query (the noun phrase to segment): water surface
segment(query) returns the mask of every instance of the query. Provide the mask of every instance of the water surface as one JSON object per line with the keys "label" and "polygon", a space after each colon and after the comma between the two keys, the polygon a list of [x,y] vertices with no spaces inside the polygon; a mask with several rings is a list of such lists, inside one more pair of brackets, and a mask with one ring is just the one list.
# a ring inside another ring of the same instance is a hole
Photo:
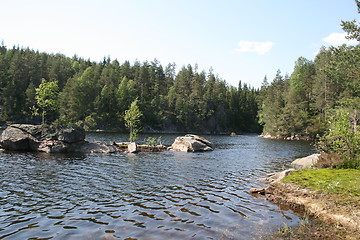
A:
{"label": "water surface", "polygon": [[[293,142],[265,139],[252,135],[234,137],[224,136],[204,136],[215,144],[215,151],[203,153],[180,153],[174,152],[127,154],[91,154],[85,155],[30,153],[0,153],[0,239],[252,239],[284,225],[290,226],[298,224],[301,219],[289,209],[283,209],[261,198],[255,197],[249,194],[249,188],[261,186],[256,180],[268,173],[284,169],[296,158],[310,154],[314,151],[309,142]],[[92,141],[113,142],[127,141],[127,135],[103,133],[88,134],[87,139]],[[176,135],[164,135],[163,142],[170,145]]]}

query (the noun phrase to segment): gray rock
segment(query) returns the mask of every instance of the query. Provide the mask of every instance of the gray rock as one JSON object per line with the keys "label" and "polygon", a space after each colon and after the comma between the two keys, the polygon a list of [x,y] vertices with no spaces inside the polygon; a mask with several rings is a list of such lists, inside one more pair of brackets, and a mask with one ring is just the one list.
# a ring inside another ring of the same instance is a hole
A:
{"label": "gray rock", "polygon": [[68,151],[69,145],[70,144],[61,141],[55,140],[49,140],[47,141],[42,141],[39,145],[37,149],[37,151],[41,152],[52,153],[65,153]]}
{"label": "gray rock", "polygon": [[132,142],[128,144],[128,152],[131,153],[137,153],[138,151],[138,150],[137,146],[135,142]]}
{"label": "gray rock", "polygon": [[284,177],[290,174],[292,172],[297,170],[294,169],[289,169],[281,172],[277,172],[269,174],[268,174],[266,178],[262,178],[258,179],[258,181],[269,184],[274,183],[281,181]]}
{"label": "gray rock", "polygon": [[292,162],[293,165],[300,168],[310,168],[314,166],[317,162],[319,158],[320,154],[312,154],[312,155],[305,157],[297,159]]}
{"label": "gray rock", "polygon": [[77,142],[84,141],[85,137],[85,132],[82,128],[78,127],[66,127],[68,128],[63,128],[59,131],[58,136],[58,140],[68,143],[72,143]]}
{"label": "gray rock", "polygon": [[171,146],[170,149],[174,151],[187,152],[197,152],[212,151],[213,149],[213,144],[209,141],[204,138],[200,137],[196,135],[191,135],[189,134],[182,137],[177,137],[174,142]]}
{"label": "gray rock", "polygon": [[85,133],[83,129],[79,127],[60,127],[23,124],[13,124],[6,128],[3,132],[0,138],[0,147],[6,150],[19,151],[30,151],[52,153],[64,153],[68,152],[85,153],[107,153],[116,152],[117,150],[116,146],[107,145],[100,143],[92,143],[85,141]]}
{"label": "gray rock", "polygon": [[80,142],[72,143],[69,147],[67,151],[67,152],[82,153],[113,153],[118,151],[118,150],[115,146],[111,145],[107,145],[102,143],[82,141],[83,142]]}
{"label": "gray rock", "polygon": [[30,147],[30,145],[29,140],[33,141],[35,140],[31,135],[26,132],[22,131],[21,129],[10,126],[4,130],[1,136],[1,140],[0,144],[1,148],[8,150],[21,151],[28,151]]}

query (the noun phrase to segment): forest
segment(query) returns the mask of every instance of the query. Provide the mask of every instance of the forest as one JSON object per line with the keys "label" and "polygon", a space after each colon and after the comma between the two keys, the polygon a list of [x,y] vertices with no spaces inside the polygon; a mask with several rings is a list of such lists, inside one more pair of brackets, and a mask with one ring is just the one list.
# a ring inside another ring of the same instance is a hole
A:
{"label": "forest", "polygon": [[102,129],[124,131],[123,114],[129,107],[132,101],[138,98],[143,116],[141,120],[145,131],[176,131],[185,132],[190,131],[204,133],[260,132],[281,138],[292,137],[314,138],[326,130],[328,120],[338,108],[348,109],[354,127],[359,120],[358,114],[360,90],[359,78],[360,74],[360,45],[321,48],[314,61],[301,57],[296,60],[292,75],[281,76],[280,69],[270,84],[265,76],[261,89],[256,89],[240,82],[238,87],[231,86],[214,73],[211,68],[208,72],[198,70],[197,66],[185,65],[177,73],[175,63],[169,64],[164,68],[156,59],[150,62],[136,62],[131,64],[127,61],[121,64],[116,60],[105,59],[99,63],[75,57],[70,58],[60,54],[47,54],[25,48],[14,47],[9,50],[3,43],[0,47],[0,120],[2,124],[14,122],[33,123],[41,123],[41,117],[33,115],[33,108],[36,104],[36,91],[42,80],[57,81],[59,88],[59,106],[48,114],[47,121],[65,125],[82,125],[88,130]]}
{"label": "forest", "polygon": [[[337,47],[322,47],[313,61],[300,56],[295,62],[293,72],[283,75],[278,71],[274,79],[269,82],[266,75],[260,89],[256,89],[240,81],[237,87],[231,86],[211,69],[207,72],[189,64],[178,69],[175,63],[170,63],[164,68],[158,60],[131,63],[127,61],[120,63],[105,57],[102,62],[95,62],[81,58],[76,55],[70,57],[60,54],[50,54],[16,46],[8,49],[3,42],[0,46],[0,124],[19,123],[42,123],[42,118],[36,113],[39,106],[37,91],[42,82],[55,82],[58,88],[57,105],[47,111],[46,122],[62,125],[81,125],[87,130],[103,129],[108,130],[125,131],[124,114],[132,102],[137,99],[142,113],[141,122],[145,132],[186,132],[222,134],[249,132],[263,133],[277,138],[298,139],[312,139],[331,134],[331,127],[340,122],[339,117],[343,118],[353,133],[358,133],[360,97],[360,45],[344,45]],[[341,21],[342,29],[348,34],[347,38],[360,41],[360,25],[355,21]],[[356,2],[360,14],[360,3]]]}
{"label": "forest", "polygon": [[339,47],[321,48],[314,61],[308,60],[302,57],[298,58],[295,64],[293,72],[290,76],[283,76],[278,72],[275,79],[269,84],[265,78],[260,90],[259,113],[259,120],[264,127],[263,132],[272,136],[287,137],[308,137],[315,138],[317,134],[321,134],[327,129],[329,120],[337,110],[344,109],[349,112],[353,128],[355,128],[359,120],[360,92],[360,46],[348,46],[344,45]]}
{"label": "forest", "polygon": [[208,72],[199,70],[197,66],[182,66],[178,72],[175,63],[171,63],[164,67],[157,60],[131,63],[127,60],[123,63],[106,58],[101,62],[95,62],[74,56],[70,58],[60,54],[50,54],[18,47],[7,48],[3,42],[0,49],[0,123],[41,123],[41,117],[34,114],[34,108],[37,104],[36,97],[36,90],[42,81],[56,82],[59,88],[58,101],[58,106],[47,113],[46,122],[63,125],[76,125],[83,126],[87,131],[96,129],[125,131],[123,116],[125,111],[135,99],[139,99],[139,105],[143,115],[141,120],[144,131],[184,132],[213,133],[248,132],[260,132],[261,128],[257,118],[259,90],[253,88],[240,82],[238,87],[230,86],[210,69]]}

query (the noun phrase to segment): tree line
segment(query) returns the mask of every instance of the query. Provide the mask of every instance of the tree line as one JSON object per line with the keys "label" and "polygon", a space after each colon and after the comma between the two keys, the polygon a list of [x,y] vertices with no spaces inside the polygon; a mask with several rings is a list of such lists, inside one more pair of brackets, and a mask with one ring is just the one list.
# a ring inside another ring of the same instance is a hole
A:
{"label": "tree line", "polygon": [[47,121],[63,125],[78,125],[83,126],[88,130],[99,129],[124,130],[123,118],[125,111],[135,99],[139,99],[139,106],[143,114],[141,121],[145,130],[150,131],[156,130],[185,132],[190,131],[208,133],[247,132],[260,132],[261,128],[257,119],[259,90],[240,82],[238,87],[230,86],[210,69],[208,72],[199,70],[197,66],[187,65],[177,71],[175,62],[163,67],[158,60],[131,63],[127,61],[120,64],[117,59],[104,58],[103,62],[95,62],[74,56],[70,58],[60,54],[50,54],[19,47],[7,48],[3,42],[0,47],[0,122],[5,123],[17,122],[40,123],[42,118],[33,113],[37,107],[36,91],[43,81],[52,82],[57,82],[59,95],[58,107],[47,110]]}
{"label": "tree line", "polygon": [[42,53],[26,48],[14,47],[8,50],[3,43],[0,47],[0,119],[1,123],[12,122],[40,123],[42,119],[33,112],[36,104],[36,90],[44,79],[50,82],[56,81],[59,88],[59,107],[49,112],[48,121],[66,125],[81,125],[88,129],[103,129],[124,130],[123,115],[135,99],[139,99],[139,106],[143,113],[142,121],[146,130],[164,130],[218,133],[229,132],[260,132],[263,126],[263,133],[282,138],[293,137],[308,137],[313,138],[327,130],[329,118],[337,108],[346,108],[351,112],[352,126],[356,125],[359,119],[358,115],[360,87],[360,46],[322,47],[313,61],[301,57],[296,61],[292,75],[282,76],[280,69],[270,84],[265,76],[261,89],[256,89],[240,82],[238,87],[230,86],[210,69],[209,72],[199,71],[197,66],[185,65],[177,73],[175,63],[169,64],[164,68],[157,60],[141,62],[137,61],[133,64],[127,61],[121,64],[116,60],[105,59],[101,62],[94,62],[74,56],[70,58],[63,55]]}
{"label": "tree line", "polygon": [[265,78],[260,92],[261,98],[259,114],[260,120],[264,127],[264,132],[273,136],[286,137],[305,137],[309,136],[314,139],[318,134],[322,135],[327,128],[329,119],[333,114],[336,109],[343,108],[350,111],[352,120],[351,123],[355,127],[359,119],[357,110],[360,105],[360,46],[348,46],[344,45],[339,47],[321,48],[314,61],[308,60],[302,57],[298,58],[292,74],[283,76],[279,71],[270,85]]}
{"label": "tree line", "polygon": [[[316,146],[322,152],[328,154],[327,160],[341,159],[343,167],[355,168],[360,169],[360,133],[358,129],[360,118],[360,45],[350,46],[345,44],[339,47],[322,47],[313,61],[300,57],[295,63],[294,69],[291,75],[282,76],[279,70],[270,85],[265,77],[259,95],[259,120],[263,127],[263,133],[282,138],[298,139],[305,138],[317,139]],[[342,21],[341,26],[347,34],[347,38],[360,42],[360,23],[354,21]],[[358,10],[360,14],[360,1],[356,0]]]}
{"label": "tree line", "polygon": [[[283,76],[279,70],[271,82],[265,77],[261,89],[256,89],[240,82],[237,88],[228,84],[210,69],[208,72],[199,70],[197,65],[182,66],[178,71],[175,63],[170,63],[164,68],[158,60],[131,63],[127,61],[120,64],[117,59],[104,58],[102,62],[95,62],[74,56],[70,58],[60,54],[50,54],[19,47],[7,48],[3,42],[0,46],[0,122],[21,122],[40,123],[42,118],[33,113],[38,107],[36,92],[42,81],[57,82],[59,97],[56,107],[47,111],[48,121],[63,125],[80,125],[88,130],[101,129],[124,130],[124,114],[134,100],[138,98],[138,104],[142,113],[141,120],[144,130],[155,130],[207,133],[260,132],[281,138],[314,138],[328,134],[339,111],[347,112],[349,120],[349,129],[356,133],[359,122],[360,90],[360,46],[322,47],[313,61],[302,57],[297,58],[292,74]],[[347,34],[348,38],[360,41],[360,25],[354,20],[340,23]],[[360,2],[356,1],[360,14]]]}

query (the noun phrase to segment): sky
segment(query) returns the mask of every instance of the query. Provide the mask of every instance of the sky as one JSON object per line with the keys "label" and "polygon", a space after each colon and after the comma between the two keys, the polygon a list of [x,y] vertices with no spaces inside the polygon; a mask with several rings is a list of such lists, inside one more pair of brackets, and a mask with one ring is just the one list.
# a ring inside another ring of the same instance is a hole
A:
{"label": "sky", "polygon": [[359,20],[355,0],[259,0],[255,1],[243,0],[71,0],[0,0],[0,40],[9,48],[15,45],[49,53],[60,53],[70,57],[76,55],[94,61],[100,61],[109,56],[112,60],[116,59],[121,63],[127,60],[131,62],[158,59],[164,68],[169,63],[176,63],[178,71],[185,65],[198,65],[199,71],[213,69],[214,73],[231,85],[237,86],[240,81],[256,88],[260,87],[265,75],[270,83],[279,69],[283,75],[292,73],[295,61],[301,56],[313,61],[321,46],[340,45],[344,43],[355,44],[344,39],[344,33],[340,26],[341,20]]}

